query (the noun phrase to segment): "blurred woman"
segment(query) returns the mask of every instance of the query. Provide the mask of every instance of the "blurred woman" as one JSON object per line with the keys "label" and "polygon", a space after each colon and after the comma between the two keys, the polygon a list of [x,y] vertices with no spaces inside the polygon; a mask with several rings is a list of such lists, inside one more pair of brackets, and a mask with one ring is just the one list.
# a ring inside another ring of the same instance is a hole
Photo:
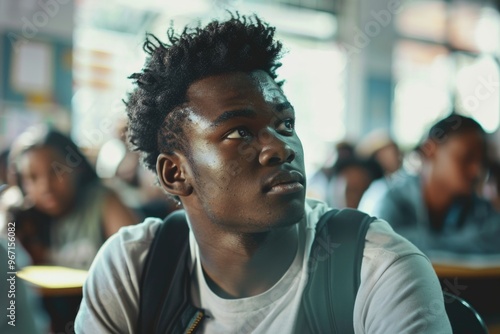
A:
{"label": "blurred woman", "polygon": [[16,181],[24,196],[23,207],[10,210],[18,226],[17,235],[23,245],[31,255],[35,264],[46,264],[61,265],[76,268],[88,269],[98,250],[105,240],[123,226],[137,223],[135,215],[119,200],[116,194],[103,186],[86,158],[72,140],[59,132],[45,128],[36,128],[21,135],[13,145],[10,160],[14,164]]}

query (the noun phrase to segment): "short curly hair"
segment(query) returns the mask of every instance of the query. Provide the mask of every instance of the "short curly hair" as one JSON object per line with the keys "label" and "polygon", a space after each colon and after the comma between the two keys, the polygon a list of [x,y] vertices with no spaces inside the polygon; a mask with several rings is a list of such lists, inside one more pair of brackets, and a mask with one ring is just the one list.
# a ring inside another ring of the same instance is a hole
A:
{"label": "short curly hair", "polygon": [[237,12],[227,21],[213,21],[203,28],[185,28],[179,36],[172,28],[167,31],[168,43],[163,43],[155,35],[147,34],[143,49],[149,56],[142,71],[128,77],[135,81],[136,87],[128,96],[128,101],[125,101],[129,122],[128,138],[133,149],[142,152],[142,162],[149,170],[156,171],[156,160],[160,153],[173,154],[174,150],[188,151],[182,128],[186,113],[181,107],[186,103],[186,92],[192,83],[205,77],[231,72],[243,72],[248,73],[258,70],[265,71],[272,79],[277,79],[276,70],[281,66],[282,44],[274,38],[275,29],[256,16],[240,16]]}

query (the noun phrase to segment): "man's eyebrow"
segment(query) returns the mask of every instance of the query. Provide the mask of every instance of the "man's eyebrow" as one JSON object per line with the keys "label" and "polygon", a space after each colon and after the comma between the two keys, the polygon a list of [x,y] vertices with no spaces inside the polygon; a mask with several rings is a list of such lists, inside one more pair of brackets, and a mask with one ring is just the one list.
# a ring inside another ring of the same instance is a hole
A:
{"label": "man's eyebrow", "polygon": [[224,112],[220,115],[211,123],[211,127],[216,127],[225,122],[231,119],[239,117],[254,118],[258,114],[254,111],[249,109],[238,109],[240,110],[236,110],[226,111]]}
{"label": "man's eyebrow", "polygon": [[287,102],[280,103],[275,106],[276,111],[281,112],[285,110],[290,109],[294,110],[294,109],[290,102],[286,101]]}

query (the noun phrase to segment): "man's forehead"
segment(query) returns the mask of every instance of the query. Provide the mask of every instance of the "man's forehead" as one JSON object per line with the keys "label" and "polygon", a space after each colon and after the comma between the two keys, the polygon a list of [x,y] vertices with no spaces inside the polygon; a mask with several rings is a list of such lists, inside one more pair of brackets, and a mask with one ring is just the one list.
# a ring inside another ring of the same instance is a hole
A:
{"label": "man's forehead", "polygon": [[257,85],[263,96],[266,102],[273,103],[282,103],[285,98],[282,90],[277,84],[266,72],[262,71],[254,71],[250,75]]}
{"label": "man's forehead", "polygon": [[230,100],[256,90],[262,94],[266,102],[273,102],[278,103],[283,101],[274,101],[276,98],[282,100],[284,97],[283,92],[273,79],[264,71],[259,70],[250,73],[238,72],[232,72],[206,77],[192,83],[187,91],[187,97],[188,101],[194,101],[202,99],[212,99],[213,102],[218,101]]}
{"label": "man's forehead", "polygon": [[272,78],[265,71],[255,71],[250,73],[238,72],[234,72],[211,76],[199,80],[195,82],[188,88],[187,95],[187,102],[182,109],[188,112],[192,121],[197,119],[199,123],[202,119],[209,120],[213,120],[220,116],[219,114],[229,111],[247,109],[254,109],[257,105],[262,103],[272,105],[278,109],[282,110],[284,105],[289,105],[288,101],[280,88]]}

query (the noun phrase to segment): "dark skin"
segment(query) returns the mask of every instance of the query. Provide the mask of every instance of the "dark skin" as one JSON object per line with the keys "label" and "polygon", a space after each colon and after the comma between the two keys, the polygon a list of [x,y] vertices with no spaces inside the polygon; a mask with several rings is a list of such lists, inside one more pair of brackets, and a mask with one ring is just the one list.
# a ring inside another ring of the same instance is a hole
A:
{"label": "dark skin", "polygon": [[475,187],[480,180],[484,167],[484,135],[478,132],[472,130],[463,133],[459,133],[448,137],[444,143],[437,143],[429,139],[425,144],[424,157],[425,159],[422,174],[422,185],[424,200],[429,213],[431,223],[436,229],[440,229],[444,221],[445,217],[454,201],[458,198],[468,198],[473,194]]}
{"label": "dark skin", "polygon": [[187,90],[187,103],[179,108],[189,114],[184,123],[184,129],[189,147],[188,152],[175,151],[172,155],[160,154],[157,161],[157,172],[163,188],[171,194],[179,196],[191,223],[192,229],[200,249],[201,262],[208,283],[214,292],[224,298],[239,298],[257,295],[271,288],[284,274],[295,257],[298,244],[297,223],[304,218],[305,180],[302,144],[294,130],[294,110],[280,89],[269,75],[261,71],[249,73],[235,72],[203,78],[193,83]]}

